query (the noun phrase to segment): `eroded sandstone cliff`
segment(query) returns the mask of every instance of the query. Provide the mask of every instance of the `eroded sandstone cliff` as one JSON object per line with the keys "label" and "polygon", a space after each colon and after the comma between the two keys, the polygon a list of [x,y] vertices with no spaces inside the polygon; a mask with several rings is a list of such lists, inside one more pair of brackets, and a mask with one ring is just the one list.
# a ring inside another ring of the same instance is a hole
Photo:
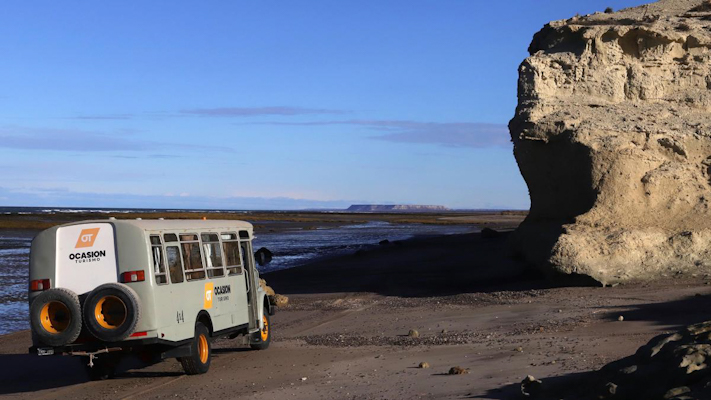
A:
{"label": "eroded sandstone cliff", "polygon": [[519,67],[518,109],[510,124],[515,156],[530,193],[532,210],[515,235],[513,246],[522,257],[548,271],[589,276],[602,283],[612,283],[634,279],[646,279],[682,273],[705,273],[711,266],[711,7],[709,1],[663,0],[655,3],[610,14],[601,13],[552,22],[535,35],[529,49],[531,55]]}

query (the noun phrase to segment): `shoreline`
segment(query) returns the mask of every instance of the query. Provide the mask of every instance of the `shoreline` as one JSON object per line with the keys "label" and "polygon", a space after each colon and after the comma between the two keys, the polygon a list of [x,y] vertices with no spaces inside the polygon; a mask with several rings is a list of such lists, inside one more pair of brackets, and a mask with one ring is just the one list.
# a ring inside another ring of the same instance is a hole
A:
{"label": "shoreline", "polygon": [[222,211],[150,212],[107,213],[103,212],[79,212],[46,214],[42,213],[30,214],[0,214],[0,229],[20,229],[39,230],[66,223],[92,219],[107,219],[111,217],[118,219],[133,219],[137,218],[150,219],[164,218],[169,219],[199,219],[203,217],[213,219],[245,220],[255,224],[255,230],[266,228],[271,224],[284,224],[291,227],[310,228],[318,225],[339,226],[363,223],[369,221],[381,221],[399,224],[416,223],[442,225],[475,225],[483,227],[516,227],[528,213],[523,211],[467,212],[407,213],[373,213],[294,211]]}

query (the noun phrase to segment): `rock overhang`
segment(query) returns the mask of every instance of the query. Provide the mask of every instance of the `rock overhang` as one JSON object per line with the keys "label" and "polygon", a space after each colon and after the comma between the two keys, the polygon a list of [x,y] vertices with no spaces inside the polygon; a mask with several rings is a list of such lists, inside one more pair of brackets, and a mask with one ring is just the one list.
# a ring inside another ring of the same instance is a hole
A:
{"label": "rock overhang", "polygon": [[515,115],[509,124],[516,158],[531,195],[531,212],[512,239],[513,248],[524,258],[548,272],[589,276],[604,284],[637,279],[651,279],[672,273],[704,269],[711,257],[705,245],[711,243],[711,212],[708,205],[711,194],[711,4],[706,10],[705,1],[663,1],[611,14],[598,14],[551,22],[535,35],[529,50],[531,54],[519,67],[519,101]]}

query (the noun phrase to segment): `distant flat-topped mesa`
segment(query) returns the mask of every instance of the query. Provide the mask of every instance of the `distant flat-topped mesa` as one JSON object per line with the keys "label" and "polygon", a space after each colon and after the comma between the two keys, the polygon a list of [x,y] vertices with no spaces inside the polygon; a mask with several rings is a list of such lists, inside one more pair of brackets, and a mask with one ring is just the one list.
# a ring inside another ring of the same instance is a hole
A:
{"label": "distant flat-topped mesa", "polygon": [[514,235],[512,243],[519,255],[548,272],[589,276],[602,283],[654,278],[706,271],[711,262],[711,1],[663,0],[645,6],[551,22],[535,35],[529,49],[530,55],[519,67],[518,110],[509,125],[519,168],[529,188],[531,203],[530,214]]}
{"label": "distant flat-topped mesa", "polygon": [[424,212],[449,211],[450,209],[444,206],[432,205],[367,205],[352,205],[345,211],[354,212]]}

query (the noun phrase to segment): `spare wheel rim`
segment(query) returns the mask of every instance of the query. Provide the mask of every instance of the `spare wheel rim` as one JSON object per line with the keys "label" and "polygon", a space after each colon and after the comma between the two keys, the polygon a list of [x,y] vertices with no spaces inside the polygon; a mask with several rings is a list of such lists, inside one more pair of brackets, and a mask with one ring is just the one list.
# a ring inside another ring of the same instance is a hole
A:
{"label": "spare wheel rim", "polygon": [[103,328],[109,330],[113,330],[118,328],[123,325],[127,318],[128,313],[125,303],[119,298],[115,296],[105,296],[98,301],[94,309],[94,314],[96,322]]}
{"label": "spare wheel rim", "polygon": [[48,301],[42,308],[40,312],[40,322],[43,329],[52,334],[58,334],[66,330],[69,326],[71,322],[71,313],[68,308],[63,302],[57,301]]}

